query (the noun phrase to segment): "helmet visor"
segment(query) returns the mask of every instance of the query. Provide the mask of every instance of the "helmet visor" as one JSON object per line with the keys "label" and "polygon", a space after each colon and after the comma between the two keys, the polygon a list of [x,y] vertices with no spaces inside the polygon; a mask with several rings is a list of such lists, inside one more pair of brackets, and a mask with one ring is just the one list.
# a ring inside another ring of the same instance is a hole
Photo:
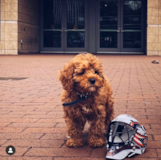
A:
{"label": "helmet visor", "polygon": [[120,122],[113,122],[109,127],[108,138],[108,142],[112,144],[119,144],[117,143],[124,145],[126,143],[128,143],[132,135],[135,134],[135,131],[133,127],[127,124]]}

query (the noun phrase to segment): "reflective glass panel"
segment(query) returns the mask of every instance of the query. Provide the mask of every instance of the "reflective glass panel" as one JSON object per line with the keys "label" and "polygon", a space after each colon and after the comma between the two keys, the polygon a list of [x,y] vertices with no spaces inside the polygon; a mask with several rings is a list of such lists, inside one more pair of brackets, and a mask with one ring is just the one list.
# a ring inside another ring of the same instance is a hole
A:
{"label": "reflective glass panel", "polygon": [[61,0],[44,0],[44,24],[43,22],[44,26],[44,29],[61,29],[62,12],[62,7]]}
{"label": "reflective glass panel", "polygon": [[124,48],[141,48],[141,32],[125,32],[123,35],[123,41],[124,43],[123,42]]}
{"label": "reflective glass panel", "polygon": [[126,48],[141,48],[141,26],[142,16],[141,12],[142,8],[142,1],[140,0],[124,0],[123,9],[123,28],[124,32],[123,33],[123,47]]}
{"label": "reflective glass panel", "polygon": [[43,21],[44,31],[44,47],[56,47],[60,48],[61,46],[61,31],[62,11],[62,7],[61,0],[44,0],[44,17]]}
{"label": "reflective glass panel", "polygon": [[117,39],[118,19],[118,0],[100,0],[100,48],[117,48]]}
{"label": "reflective glass panel", "polygon": [[67,32],[67,46],[70,47],[76,47],[76,48],[80,47],[84,47],[85,35],[85,33],[83,32],[78,31],[72,32],[68,31],[70,32]]}
{"label": "reflective glass panel", "polygon": [[59,31],[53,31],[55,32],[51,31],[45,31],[44,34],[44,47],[53,47],[60,48],[61,46],[61,32]]}
{"label": "reflective glass panel", "polygon": [[100,47],[103,48],[117,48],[117,32],[100,32]]}
{"label": "reflective glass panel", "polygon": [[118,21],[118,1],[114,0],[101,0],[100,3],[100,29],[117,29]]}
{"label": "reflective glass panel", "polygon": [[66,4],[67,10],[67,47],[81,48],[84,47],[85,41],[85,1],[83,0],[67,0],[67,6]]}
{"label": "reflective glass panel", "polygon": [[124,21],[123,25],[124,29],[141,29],[141,14],[142,4],[141,0],[124,0],[124,6],[123,13]]}

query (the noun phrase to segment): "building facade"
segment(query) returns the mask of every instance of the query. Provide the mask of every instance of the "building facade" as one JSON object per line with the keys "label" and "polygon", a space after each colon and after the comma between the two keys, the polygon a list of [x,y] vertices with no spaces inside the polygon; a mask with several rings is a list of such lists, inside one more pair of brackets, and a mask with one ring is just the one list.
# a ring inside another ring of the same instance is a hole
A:
{"label": "building facade", "polygon": [[0,55],[17,55],[23,53],[66,53],[64,54],[84,52],[112,54],[136,54],[157,55],[161,55],[161,0],[1,0],[1,26],[0,30],[1,34],[0,41]]}

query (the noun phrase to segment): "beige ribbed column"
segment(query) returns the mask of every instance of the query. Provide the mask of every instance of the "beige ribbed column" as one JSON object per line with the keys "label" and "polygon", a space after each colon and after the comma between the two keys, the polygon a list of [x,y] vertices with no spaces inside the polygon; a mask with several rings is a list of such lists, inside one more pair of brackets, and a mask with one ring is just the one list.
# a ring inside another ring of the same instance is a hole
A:
{"label": "beige ribbed column", "polygon": [[148,0],[147,5],[148,6],[147,11],[147,55],[161,55],[161,0]]}
{"label": "beige ribbed column", "polygon": [[[18,16],[18,49],[19,53],[35,53],[39,52],[39,0],[19,0],[18,3],[19,7]],[[20,43],[22,39],[23,43],[23,44]]]}
{"label": "beige ribbed column", "polygon": [[18,0],[1,0],[1,26],[0,33],[1,31],[0,40],[0,54],[7,55],[17,55],[18,53]]}

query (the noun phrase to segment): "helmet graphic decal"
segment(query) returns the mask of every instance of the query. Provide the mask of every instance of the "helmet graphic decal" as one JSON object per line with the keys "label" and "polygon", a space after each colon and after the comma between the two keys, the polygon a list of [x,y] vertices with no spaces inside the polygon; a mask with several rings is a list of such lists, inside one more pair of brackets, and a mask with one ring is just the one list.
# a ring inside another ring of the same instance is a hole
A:
{"label": "helmet graphic decal", "polygon": [[140,124],[137,122],[131,122],[130,125],[135,128],[136,128],[137,124],[138,125]]}

